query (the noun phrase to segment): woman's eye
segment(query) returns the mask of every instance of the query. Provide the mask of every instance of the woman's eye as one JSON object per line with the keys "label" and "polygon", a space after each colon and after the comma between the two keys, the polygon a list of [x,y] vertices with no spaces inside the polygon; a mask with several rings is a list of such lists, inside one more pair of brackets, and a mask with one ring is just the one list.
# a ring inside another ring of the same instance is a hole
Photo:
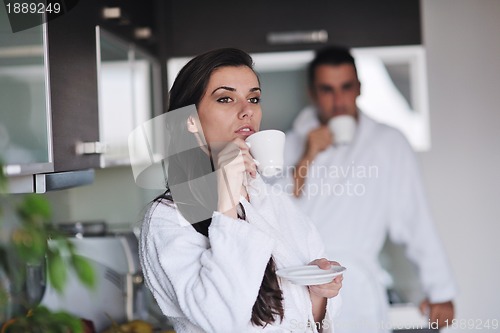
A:
{"label": "woman's eye", "polygon": [[224,97],[217,99],[217,102],[222,103],[228,103],[232,101],[233,100],[229,97]]}
{"label": "woman's eye", "polygon": [[256,104],[260,103],[260,97],[254,97],[249,99],[250,103]]}

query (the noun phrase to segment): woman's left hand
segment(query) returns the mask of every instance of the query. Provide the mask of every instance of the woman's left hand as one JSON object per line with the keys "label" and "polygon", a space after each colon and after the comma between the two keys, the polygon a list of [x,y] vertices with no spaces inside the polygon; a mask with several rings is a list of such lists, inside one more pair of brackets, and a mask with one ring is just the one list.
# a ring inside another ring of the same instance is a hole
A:
{"label": "woman's left hand", "polygon": [[[313,296],[327,298],[331,298],[337,296],[342,286],[343,275],[342,274],[335,277],[331,282],[319,285],[315,285],[309,286],[309,290],[312,297]],[[341,266],[338,262],[328,260],[324,258],[320,258],[322,259],[317,259],[309,263],[309,265],[316,265],[320,268],[326,270],[331,268],[331,266]]]}

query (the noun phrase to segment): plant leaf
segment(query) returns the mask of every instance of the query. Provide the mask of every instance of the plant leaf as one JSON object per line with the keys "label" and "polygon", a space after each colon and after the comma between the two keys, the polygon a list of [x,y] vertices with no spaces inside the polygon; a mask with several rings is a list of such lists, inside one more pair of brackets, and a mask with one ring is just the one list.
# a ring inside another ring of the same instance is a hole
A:
{"label": "plant leaf", "polygon": [[38,221],[46,221],[50,218],[51,214],[51,208],[49,202],[42,196],[35,194],[26,195],[21,203],[18,207],[17,211],[20,216],[24,220],[28,222]]}
{"label": "plant leaf", "polygon": [[67,271],[65,263],[62,257],[58,251],[49,255],[48,263],[49,279],[54,288],[58,293],[62,293],[64,287],[67,279]]}
{"label": "plant leaf", "polygon": [[50,314],[50,310],[46,307],[41,305],[35,308],[32,313],[38,315],[42,316],[46,316]]}
{"label": "plant leaf", "polygon": [[93,267],[88,260],[83,257],[79,255],[72,255],[72,265],[76,272],[79,279],[82,283],[88,287],[94,287],[96,279]]}
{"label": "plant leaf", "polygon": [[58,323],[59,324],[58,326],[66,327],[69,328],[72,333],[83,333],[83,325],[80,319],[66,312],[62,311],[60,312],[54,313],[52,316],[54,321]]}
{"label": "plant leaf", "polygon": [[14,246],[21,259],[27,262],[39,262],[44,256],[47,249],[47,245],[45,235],[37,228],[29,226],[16,229],[13,233],[11,238]]}

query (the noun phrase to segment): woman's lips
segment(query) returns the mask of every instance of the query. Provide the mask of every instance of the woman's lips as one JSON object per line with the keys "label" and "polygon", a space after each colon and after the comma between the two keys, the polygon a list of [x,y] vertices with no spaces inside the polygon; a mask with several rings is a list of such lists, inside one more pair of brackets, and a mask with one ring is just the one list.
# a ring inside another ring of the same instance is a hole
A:
{"label": "woman's lips", "polygon": [[234,132],[237,133],[238,135],[249,136],[255,133],[255,131],[250,127],[246,127],[248,126],[241,128]]}

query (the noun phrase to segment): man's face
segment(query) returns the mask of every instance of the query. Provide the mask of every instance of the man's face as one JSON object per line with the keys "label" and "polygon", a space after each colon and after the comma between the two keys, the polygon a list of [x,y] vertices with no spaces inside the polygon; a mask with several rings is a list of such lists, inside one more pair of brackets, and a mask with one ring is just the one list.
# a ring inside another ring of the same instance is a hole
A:
{"label": "man's face", "polygon": [[312,89],[310,93],[314,103],[318,110],[321,123],[326,124],[330,118],[340,115],[350,115],[357,118],[357,112],[356,99],[360,94],[360,84],[358,80],[354,66],[350,64],[332,65],[324,64],[315,68],[315,77]]}

